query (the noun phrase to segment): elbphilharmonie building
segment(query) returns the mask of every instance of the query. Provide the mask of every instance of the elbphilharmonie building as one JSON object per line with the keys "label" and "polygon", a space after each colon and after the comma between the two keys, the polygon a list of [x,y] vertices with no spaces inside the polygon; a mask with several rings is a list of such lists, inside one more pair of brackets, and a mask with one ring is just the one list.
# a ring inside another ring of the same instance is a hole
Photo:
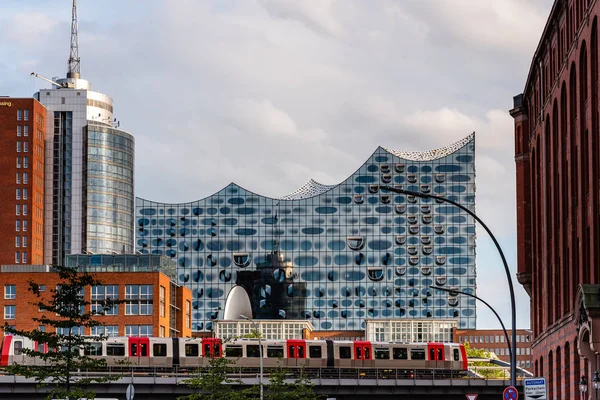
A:
{"label": "elbphilharmonie building", "polygon": [[475,329],[476,310],[473,298],[457,297],[429,286],[458,289],[475,294],[476,285],[474,220],[458,208],[442,201],[392,193],[381,189],[379,185],[391,185],[413,191],[444,196],[475,210],[475,138],[472,134],[457,142],[438,149],[420,152],[410,152],[379,148],[348,178],[336,185],[324,185],[312,180],[291,194],[277,198],[266,197],[231,183],[218,192],[190,203],[168,204],[136,198],[136,251],[165,255],[177,261],[178,281],[193,291],[192,317],[194,331],[211,331],[213,322],[225,308],[230,292],[247,293],[256,319],[308,319],[317,330],[364,330],[365,319],[417,318],[430,319],[458,319],[458,328]]}

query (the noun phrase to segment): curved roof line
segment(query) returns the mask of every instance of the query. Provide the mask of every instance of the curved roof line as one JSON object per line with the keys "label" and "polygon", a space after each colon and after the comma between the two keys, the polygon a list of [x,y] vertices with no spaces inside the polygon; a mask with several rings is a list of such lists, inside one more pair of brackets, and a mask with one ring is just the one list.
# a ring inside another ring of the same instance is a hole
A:
{"label": "curved roof line", "polygon": [[446,146],[435,149],[424,151],[401,151],[384,148],[388,153],[407,160],[416,161],[432,161],[446,156],[455,152],[474,139],[475,131],[466,137],[456,142]]}
{"label": "curved roof line", "polygon": [[293,192],[285,196],[280,197],[280,199],[285,200],[296,200],[308,198],[316,196],[326,192],[339,185],[338,184],[328,185],[322,184],[316,181],[311,178],[308,182]]}
{"label": "curved roof line", "polygon": [[[290,194],[280,197],[272,197],[260,194],[248,189],[234,182],[230,183],[211,195],[206,196],[202,198],[187,202],[171,203],[160,202],[136,196],[136,199],[152,203],[168,205],[179,205],[192,204],[209,198],[226,189],[231,186],[235,186],[245,191],[254,195],[270,199],[287,201],[305,199],[313,197],[327,192],[338,186],[359,170],[364,163],[359,168],[339,183],[330,185],[322,184],[312,179]],[[431,161],[449,155],[463,147],[474,139],[475,131],[466,137],[454,143],[437,149],[422,151],[405,152],[389,149],[381,148],[391,154],[404,159],[412,161]],[[371,155],[377,153],[376,149]]]}

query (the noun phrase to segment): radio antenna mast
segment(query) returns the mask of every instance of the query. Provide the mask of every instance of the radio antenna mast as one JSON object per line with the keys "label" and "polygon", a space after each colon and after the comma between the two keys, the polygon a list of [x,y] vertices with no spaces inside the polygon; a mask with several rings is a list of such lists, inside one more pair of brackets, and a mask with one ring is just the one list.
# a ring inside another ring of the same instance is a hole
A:
{"label": "radio antenna mast", "polygon": [[67,78],[79,79],[80,75],[80,59],[78,53],[78,26],[77,19],[76,0],[73,0],[72,13],[71,35],[70,48],[70,54],[68,62],[68,67]]}

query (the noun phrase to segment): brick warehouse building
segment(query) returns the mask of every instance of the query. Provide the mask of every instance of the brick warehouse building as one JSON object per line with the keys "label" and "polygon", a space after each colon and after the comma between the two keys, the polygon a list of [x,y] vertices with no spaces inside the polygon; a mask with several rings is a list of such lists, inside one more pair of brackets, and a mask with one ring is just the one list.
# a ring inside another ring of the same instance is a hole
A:
{"label": "brick warehouse building", "polygon": [[[505,339],[505,333],[501,330],[455,330],[453,335],[455,341],[462,343],[468,342],[471,348],[476,349],[481,349],[486,351],[495,353],[499,359],[510,363],[510,359],[508,347],[508,343]],[[531,349],[531,330],[518,329],[516,333],[516,354],[517,366],[531,371],[532,362]]]}
{"label": "brick warehouse building", "polygon": [[[89,271],[102,282],[101,286],[85,288],[84,295],[87,301],[93,302],[108,297],[115,299],[124,299],[125,302],[117,305],[106,315],[96,318],[105,326],[96,328],[111,336],[191,337],[191,291],[187,288],[175,284],[170,277],[156,268],[141,269],[124,266],[117,271],[110,267],[101,266],[95,269],[80,267]],[[28,290],[30,281],[41,284],[48,293],[48,297],[42,296],[47,301],[51,295],[50,290],[55,288],[61,282],[57,274],[50,272],[50,267],[45,265],[2,265],[0,269],[0,323],[14,326],[18,329],[29,330],[51,328],[41,326],[31,318],[43,315],[43,311],[32,303],[40,300]],[[103,333],[86,328],[82,334],[89,335]],[[114,257],[107,254],[101,257]]]}
{"label": "brick warehouse building", "polygon": [[2,172],[0,182],[1,189],[0,194],[0,264],[28,264],[43,263],[44,201],[44,161],[46,120],[46,109],[37,100],[30,98],[22,98],[0,97],[0,168]]}
{"label": "brick warehouse building", "polygon": [[595,266],[600,256],[600,181],[598,93],[598,17],[600,13],[600,3],[595,0],[556,0],[534,55],[523,93],[514,97],[514,107],[511,112],[515,122],[515,155],[517,178],[518,279],[531,298],[532,353],[535,375],[548,378],[548,398],[573,399],[580,397],[578,385],[582,374],[590,383],[594,372],[599,369],[595,355],[600,349],[600,329],[597,315],[600,277]]}

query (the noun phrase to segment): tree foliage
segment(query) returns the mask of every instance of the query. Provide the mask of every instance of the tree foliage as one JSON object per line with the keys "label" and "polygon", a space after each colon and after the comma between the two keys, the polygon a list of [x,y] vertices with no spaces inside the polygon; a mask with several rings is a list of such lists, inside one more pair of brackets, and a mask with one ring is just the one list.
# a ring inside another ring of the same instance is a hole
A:
{"label": "tree foliage", "polygon": [[234,385],[242,383],[240,381],[229,377],[232,371],[231,362],[225,358],[210,358],[207,367],[199,369],[194,377],[185,380],[182,382],[196,391],[189,395],[179,397],[178,400],[244,400],[254,398],[258,393],[258,387],[238,391],[234,390]]}
{"label": "tree foliage", "polygon": [[270,400],[317,400],[317,396],[315,392],[315,387],[311,380],[306,376],[303,369],[300,370],[300,374],[291,382],[289,382],[289,370],[279,367],[269,373],[269,384],[266,388],[265,399]]}
{"label": "tree foliage", "polygon": [[22,348],[22,354],[27,357],[36,357],[36,365],[13,364],[6,368],[8,373],[36,379],[39,387],[48,387],[48,399],[55,398],[72,399],[85,398],[94,399],[95,393],[87,388],[90,384],[110,382],[119,379],[121,376],[105,375],[100,377],[86,376],[78,376],[77,371],[97,370],[106,368],[106,361],[85,355],[94,343],[106,339],[105,335],[85,336],[82,330],[104,325],[96,319],[121,301],[114,299],[94,301],[94,311],[90,310],[92,303],[83,296],[85,287],[99,286],[103,283],[88,273],[79,273],[73,268],[57,266],[53,267],[60,280],[60,285],[45,292],[39,283],[30,281],[28,290],[37,296],[37,301],[33,303],[43,314],[39,317],[33,317],[32,320],[43,326],[53,328],[46,330],[35,329],[31,331],[20,330],[5,324],[4,331],[10,334],[27,338],[38,344],[38,348]]}
{"label": "tree foliage", "polygon": [[[258,385],[247,389],[236,390],[236,385],[242,384],[240,380],[231,378],[232,368],[232,361],[225,358],[211,358],[207,367],[200,369],[195,377],[183,381],[183,383],[194,389],[195,393],[178,398],[178,400],[247,400],[259,398],[260,389]],[[304,373],[303,368],[298,376],[291,376],[290,370],[281,367],[265,369],[265,382],[268,377],[268,383],[263,386],[265,400],[317,400],[314,385]]]}
{"label": "tree foliage", "polygon": [[[497,369],[497,365],[489,362],[479,361],[472,361],[471,364],[475,371],[479,374],[485,378],[489,378],[504,379],[508,377],[506,371],[501,369]],[[466,353],[468,358],[472,357],[483,358],[494,358],[492,353],[486,351],[482,349],[472,348],[469,342],[464,343]]]}

